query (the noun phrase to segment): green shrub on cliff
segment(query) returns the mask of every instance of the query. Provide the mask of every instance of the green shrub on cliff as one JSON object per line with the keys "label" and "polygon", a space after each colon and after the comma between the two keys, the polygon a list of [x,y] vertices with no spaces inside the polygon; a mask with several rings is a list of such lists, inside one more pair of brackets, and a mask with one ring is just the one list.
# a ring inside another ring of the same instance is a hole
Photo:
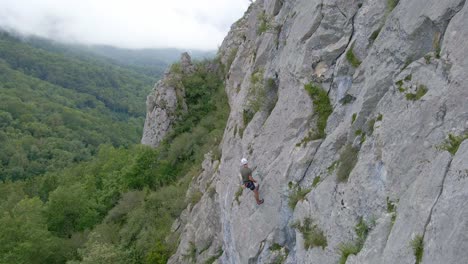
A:
{"label": "green shrub on cliff", "polygon": [[325,130],[327,122],[329,116],[333,111],[327,92],[322,89],[319,85],[310,83],[305,85],[304,88],[308,93],[312,100],[314,108],[314,113],[317,114],[317,124],[316,122],[317,129],[316,133],[312,139],[317,139],[326,137]]}

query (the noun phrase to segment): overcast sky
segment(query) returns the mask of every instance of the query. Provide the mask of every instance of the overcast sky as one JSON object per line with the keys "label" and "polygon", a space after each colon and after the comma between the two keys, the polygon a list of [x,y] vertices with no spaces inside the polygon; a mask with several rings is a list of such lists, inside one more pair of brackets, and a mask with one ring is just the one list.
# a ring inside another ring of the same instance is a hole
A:
{"label": "overcast sky", "polygon": [[24,34],[32,34],[67,42],[78,42],[86,44],[105,44],[128,48],[172,47],[190,49],[216,49],[221,43],[232,23],[241,17],[249,5],[250,0],[101,0],[0,0],[0,27],[9,30],[13,29]]}

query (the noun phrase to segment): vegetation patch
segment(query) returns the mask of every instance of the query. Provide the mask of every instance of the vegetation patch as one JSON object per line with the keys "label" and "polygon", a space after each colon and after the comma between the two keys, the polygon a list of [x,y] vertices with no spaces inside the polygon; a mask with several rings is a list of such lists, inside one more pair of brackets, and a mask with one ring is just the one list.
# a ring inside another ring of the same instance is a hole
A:
{"label": "vegetation patch", "polygon": [[297,229],[302,233],[304,240],[304,248],[307,250],[314,247],[320,247],[323,249],[328,246],[327,241],[323,231],[319,228],[317,224],[314,224],[314,221],[310,218],[305,218],[302,226],[300,222],[296,222],[292,227]]}
{"label": "vegetation patch", "polygon": [[339,161],[337,160],[338,161],[334,161],[328,168],[327,166],[327,170],[328,174],[334,173],[333,172],[337,167],[339,165]]}
{"label": "vegetation patch", "polygon": [[391,214],[391,220],[392,226],[395,223],[397,215],[396,212],[396,202],[390,200],[388,196],[387,199],[387,213]]}
{"label": "vegetation patch", "polygon": [[440,32],[436,32],[433,39],[433,47],[435,51],[435,57],[438,59],[440,59],[441,48],[441,44],[440,42],[441,38],[441,34]]}
{"label": "vegetation patch", "polygon": [[426,86],[424,85],[419,85],[416,91],[416,93],[408,93],[405,95],[406,99],[412,101],[416,101],[420,99],[426,94],[428,90]]}
{"label": "vegetation patch", "polygon": [[362,217],[361,217],[356,225],[354,229],[357,236],[357,237],[356,241],[346,242],[348,243],[343,243],[338,246],[339,252],[340,250],[341,256],[339,262],[341,264],[345,264],[347,260],[347,258],[351,255],[357,255],[361,250],[364,244],[370,230],[370,228],[368,224],[364,221]]}
{"label": "vegetation patch", "polygon": [[274,108],[277,102],[278,98],[277,94],[278,86],[274,78],[270,78],[264,79],[264,70],[260,69],[252,73],[250,81],[250,88],[248,94],[247,110],[246,108],[243,113],[244,125],[245,127],[249,123],[255,114],[260,111],[266,111],[269,115]]}
{"label": "vegetation patch", "polygon": [[363,135],[359,135],[361,136],[360,141],[361,146],[365,141],[367,136],[366,133],[361,134]]}
{"label": "vegetation patch", "polygon": [[354,102],[356,98],[353,96],[349,94],[346,94],[340,101],[341,104],[344,105]]}
{"label": "vegetation patch", "polygon": [[243,134],[245,129],[245,127],[243,127],[239,129],[239,132],[240,138],[243,138]]}
{"label": "vegetation patch", "polygon": [[455,155],[460,145],[464,140],[468,139],[468,132],[467,134],[458,136],[451,134],[448,135],[448,138],[440,145],[436,147],[440,150],[444,150],[448,151],[451,155]]}
{"label": "vegetation patch", "polygon": [[198,203],[201,199],[203,195],[203,193],[201,191],[197,190],[195,191],[191,194],[191,195],[189,199],[189,203],[193,204],[191,205],[193,206]]}
{"label": "vegetation patch", "polygon": [[285,252],[277,256],[272,263],[273,264],[284,264],[286,260],[289,253],[290,252],[286,249],[285,248]]}
{"label": "vegetation patch", "polygon": [[234,48],[229,52],[226,62],[226,71],[229,72],[231,66],[237,54],[238,50],[237,46],[236,48]]}
{"label": "vegetation patch", "polygon": [[337,172],[337,178],[338,182],[347,182],[349,176],[351,172],[355,166],[358,160],[358,149],[354,148],[351,144],[347,144],[340,155],[338,171]]}
{"label": "vegetation patch", "polygon": [[354,53],[353,49],[354,47],[354,43],[349,50],[346,52],[346,57],[348,61],[352,66],[356,68],[360,66],[361,62],[356,56]]}
{"label": "vegetation patch", "polygon": [[307,135],[298,143],[297,142],[296,147],[300,147],[302,144],[304,147],[307,146],[307,143],[313,140],[317,139],[317,133],[314,133],[314,130],[312,129],[310,130],[309,130]]}
{"label": "vegetation patch", "polygon": [[287,258],[289,251],[286,247],[284,247],[277,243],[274,243],[269,249],[271,249],[269,250],[276,253],[272,253],[276,255],[271,263],[272,264],[283,264]]}
{"label": "vegetation patch", "polygon": [[274,243],[270,248],[269,247],[270,251],[278,251],[282,249],[282,246],[280,244],[276,243]]}
{"label": "vegetation patch", "polygon": [[212,187],[209,187],[208,192],[209,197],[212,199],[215,197],[216,193],[216,188],[214,186],[210,186]]}
{"label": "vegetation patch", "polygon": [[392,12],[394,8],[398,5],[399,1],[400,0],[387,0],[387,12]]}
{"label": "vegetation patch", "polygon": [[198,254],[200,255],[204,252],[210,248],[213,242],[213,240],[211,240],[201,249],[200,250]]}
{"label": "vegetation patch", "polygon": [[295,207],[299,201],[303,201],[304,200],[306,196],[311,190],[310,188],[303,189],[299,186],[297,186],[297,187],[293,189],[293,191],[289,196],[289,200],[288,204],[290,208],[294,210]]}
{"label": "vegetation patch", "polygon": [[264,71],[265,70],[261,69],[252,73],[250,81],[250,88],[248,96],[248,102],[250,106],[253,110],[255,112],[260,111],[261,107],[263,106],[266,94],[264,81],[263,77],[264,75]]}
{"label": "vegetation patch", "polygon": [[189,247],[186,253],[183,255],[184,259],[193,263],[195,263],[196,262],[197,250],[195,243],[192,241],[189,242]]}
{"label": "vegetation patch", "polygon": [[278,100],[278,84],[275,79],[271,78],[267,78],[265,82],[265,95],[266,97],[262,105],[264,111],[265,110],[269,116],[276,105],[276,104]]}
{"label": "vegetation patch", "polygon": [[240,200],[238,199],[242,196],[243,192],[243,188],[244,189],[241,185],[236,192],[235,195],[235,202],[236,200],[239,206],[240,204]]}
{"label": "vegetation patch", "polygon": [[397,86],[398,91],[402,93],[406,91],[405,87],[404,89],[403,87],[404,81],[402,80],[400,80],[395,83]]}
{"label": "vegetation patch", "polygon": [[382,28],[382,27],[381,25],[378,29],[373,32],[369,38],[369,41],[374,42],[377,38],[380,33],[380,32]]}
{"label": "vegetation patch", "polygon": [[267,15],[265,11],[261,11],[263,12],[258,15],[259,24],[257,30],[257,35],[260,35],[274,28],[271,21],[272,19]]}
{"label": "vegetation patch", "polygon": [[215,262],[215,261],[221,257],[224,252],[222,248],[219,248],[217,251],[216,255],[212,256],[205,261],[204,264],[211,264]]}
{"label": "vegetation patch", "polygon": [[319,182],[320,184],[321,177],[320,176],[316,176],[313,181],[312,186],[314,189],[318,184]]}
{"label": "vegetation patch", "polygon": [[316,135],[314,135],[313,139],[325,138],[326,134],[325,135],[325,130],[327,123],[328,117],[333,111],[329,98],[326,91],[324,91],[321,87],[316,84],[311,83],[304,86],[305,90],[307,91],[313,102],[315,112],[318,116],[317,121],[317,131]]}
{"label": "vegetation patch", "polygon": [[374,131],[374,127],[376,120],[374,119],[370,119],[368,122],[368,129],[367,131],[370,137],[372,135]]}
{"label": "vegetation patch", "polygon": [[429,54],[425,55],[424,57],[426,64],[430,64],[431,62],[432,56]]}
{"label": "vegetation patch", "polygon": [[338,246],[338,249],[341,255],[338,263],[341,264],[345,264],[347,260],[347,258],[351,255],[357,255],[360,251],[361,249],[356,243],[352,242],[346,242],[348,243],[343,243]]}
{"label": "vegetation patch", "polygon": [[415,263],[417,264],[421,263],[423,257],[424,245],[423,236],[419,235],[416,235],[410,243],[411,248],[413,249],[413,253],[415,257],[416,261]]}
{"label": "vegetation patch", "polygon": [[409,57],[406,59],[404,64],[402,70],[406,68],[414,61],[413,57],[409,56],[411,57]]}
{"label": "vegetation patch", "polygon": [[380,112],[376,119],[378,121],[382,121],[383,117],[383,116]]}
{"label": "vegetation patch", "polygon": [[352,125],[355,121],[357,116],[357,113],[353,113],[351,123]]}
{"label": "vegetation patch", "polygon": [[244,109],[243,112],[243,123],[245,128],[250,122],[253,118],[255,114],[252,110],[248,109]]}

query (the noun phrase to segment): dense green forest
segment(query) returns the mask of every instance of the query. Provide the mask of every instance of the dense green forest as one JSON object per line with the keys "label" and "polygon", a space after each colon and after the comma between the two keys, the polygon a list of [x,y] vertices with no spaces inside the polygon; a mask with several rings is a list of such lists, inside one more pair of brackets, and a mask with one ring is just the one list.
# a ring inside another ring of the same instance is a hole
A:
{"label": "dense green forest", "polygon": [[[144,89],[142,87],[154,84],[155,79],[146,75],[140,74],[118,66],[110,64],[105,61],[93,60],[90,56],[75,56],[67,55],[65,49],[51,43],[47,45],[36,40],[31,43],[19,41],[19,40],[6,33],[0,33],[0,58],[3,60],[14,70],[20,71],[27,75],[67,89],[89,94],[93,96],[98,100],[104,103],[106,107],[116,113],[121,113],[133,116],[142,116],[145,112],[145,105],[141,103],[141,99],[146,97],[151,87]],[[51,52],[54,48],[57,52]]]}
{"label": "dense green forest", "polygon": [[[118,73],[112,74],[113,65],[94,76],[94,65],[74,63],[75,58],[67,58],[20,43],[13,48],[8,46],[13,40],[2,38],[0,69],[0,138],[2,149],[0,198],[0,263],[166,263],[178,243],[177,238],[170,236],[170,226],[189,202],[195,203],[198,199],[185,199],[185,193],[192,179],[200,173],[204,153],[211,151],[219,158],[218,146],[222,136],[229,110],[222,79],[222,67],[215,67],[211,61],[198,62],[194,74],[181,76],[177,84],[185,88],[189,114],[181,114],[173,130],[163,143],[156,149],[134,144],[141,135],[143,113],[139,106],[123,103],[119,99],[135,96],[135,86],[139,81],[144,88],[145,82],[132,73],[117,69]],[[116,86],[107,87],[112,81],[116,82]],[[124,78],[114,80],[107,75]],[[72,63],[72,71],[66,63]]]}
{"label": "dense green forest", "polygon": [[92,55],[83,56],[73,55],[64,48],[45,41],[35,41],[35,45],[20,40],[6,33],[0,33],[0,180],[13,180],[24,179],[47,172],[63,168],[75,163],[88,160],[95,155],[100,144],[110,144],[116,147],[132,145],[139,142],[145,117],[145,100],[156,79],[96,58],[91,59]]}

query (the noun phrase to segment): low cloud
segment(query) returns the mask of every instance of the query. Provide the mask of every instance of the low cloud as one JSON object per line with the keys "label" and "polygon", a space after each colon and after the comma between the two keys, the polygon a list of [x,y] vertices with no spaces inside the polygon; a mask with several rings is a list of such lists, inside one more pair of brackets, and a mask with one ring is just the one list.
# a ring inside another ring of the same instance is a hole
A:
{"label": "low cloud", "polygon": [[167,47],[197,49],[214,49],[218,47],[227,33],[231,24],[241,17],[249,4],[250,0],[173,0],[169,1],[153,0],[83,0],[79,1],[63,0],[42,0],[38,1],[22,0],[0,0],[0,27],[9,30],[14,30],[27,35],[36,35],[66,42],[77,42],[85,44],[105,44],[128,48],[163,48]]}

